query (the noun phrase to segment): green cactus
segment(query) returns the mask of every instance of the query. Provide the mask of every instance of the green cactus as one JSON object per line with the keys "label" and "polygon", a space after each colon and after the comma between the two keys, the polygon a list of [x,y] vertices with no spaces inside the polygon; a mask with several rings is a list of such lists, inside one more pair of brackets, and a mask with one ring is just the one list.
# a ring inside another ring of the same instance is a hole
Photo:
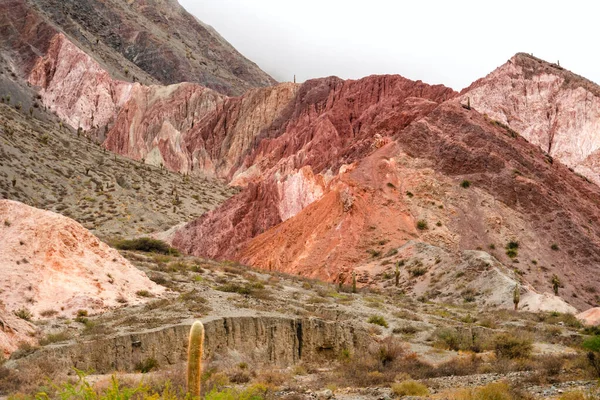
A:
{"label": "green cactus", "polygon": [[559,293],[559,288],[561,284],[561,282],[559,278],[556,274],[554,274],[551,281],[553,288],[554,293],[557,297]]}
{"label": "green cactus", "polygon": [[194,398],[200,398],[201,386],[202,362],[204,335],[204,327],[201,321],[195,321],[191,328],[190,332],[188,350],[187,381],[187,389],[189,394]]}
{"label": "green cactus", "polygon": [[395,276],[395,286],[398,287],[399,285],[400,272],[399,267],[399,262],[396,263]]}
{"label": "green cactus", "polygon": [[352,273],[352,291],[353,293],[357,293],[356,280],[356,273],[354,270]]}
{"label": "green cactus", "polygon": [[516,284],[513,291],[513,299],[514,307],[515,311],[518,310],[518,306],[520,301],[520,289],[519,284]]}

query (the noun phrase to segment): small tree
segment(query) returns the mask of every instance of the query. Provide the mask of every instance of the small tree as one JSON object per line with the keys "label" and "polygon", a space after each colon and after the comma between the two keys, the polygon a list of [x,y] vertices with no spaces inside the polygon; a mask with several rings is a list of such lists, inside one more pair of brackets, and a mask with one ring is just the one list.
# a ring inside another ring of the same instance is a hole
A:
{"label": "small tree", "polygon": [[520,301],[520,288],[518,283],[514,286],[513,294],[514,311],[518,310],[518,306]]}
{"label": "small tree", "polygon": [[554,293],[557,297],[559,293],[559,289],[561,282],[559,278],[556,274],[554,274],[551,281],[553,288]]}

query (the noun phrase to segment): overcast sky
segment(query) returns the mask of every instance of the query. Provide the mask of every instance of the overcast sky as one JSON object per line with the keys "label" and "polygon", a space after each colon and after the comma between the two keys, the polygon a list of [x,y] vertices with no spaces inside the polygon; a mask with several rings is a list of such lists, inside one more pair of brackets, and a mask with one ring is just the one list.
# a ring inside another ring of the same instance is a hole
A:
{"label": "overcast sky", "polygon": [[434,84],[441,83],[458,90],[495,69],[516,53],[522,51],[552,62],[559,60],[561,65],[596,82],[600,82],[600,53],[597,46],[600,3],[591,0],[549,1],[525,0],[508,0],[492,2],[479,0],[413,0],[409,1],[375,0],[305,0],[301,1],[277,0],[179,0],[182,5],[204,22],[211,25],[238,50],[279,81],[291,81],[295,73],[299,82],[312,78],[334,75],[344,78],[358,78],[373,74],[400,74],[408,78]]}

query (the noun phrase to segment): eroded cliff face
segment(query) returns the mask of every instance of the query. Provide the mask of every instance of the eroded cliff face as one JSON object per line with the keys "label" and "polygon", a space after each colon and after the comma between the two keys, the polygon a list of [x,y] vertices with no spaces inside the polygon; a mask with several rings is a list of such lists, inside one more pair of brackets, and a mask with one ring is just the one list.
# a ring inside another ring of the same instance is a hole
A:
{"label": "eroded cliff face", "polygon": [[506,125],[552,156],[595,182],[600,184],[600,171],[597,161],[597,151],[600,147],[600,88],[595,84],[560,67],[525,54],[518,54],[486,77],[477,81],[463,91],[460,101],[466,104],[468,96],[473,108]]}
{"label": "eroded cliff face", "polygon": [[187,173],[191,171],[192,166],[184,136],[187,131],[193,128],[195,124],[205,116],[216,110],[217,106],[224,101],[224,97],[211,90],[195,84],[183,83],[178,85],[162,86],[136,86],[133,90],[129,100],[120,111],[116,120],[103,145],[110,150],[135,159],[144,159],[148,164],[164,166],[171,170]]}
{"label": "eroded cliff face", "polygon": [[[227,356],[227,352],[236,352],[251,360],[258,365],[288,367],[303,361],[316,361],[325,356],[337,356],[343,349],[354,353],[367,347],[369,338],[366,330],[348,323],[323,321],[318,319],[296,319],[264,316],[266,317],[242,317],[212,318],[203,321],[205,329],[204,358],[210,359],[217,355]],[[187,358],[187,349],[190,324],[179,325],[68,346],[47,346],[32,357],[45,359],[66,370],[73,367],[83,370],[93,370],[97,373],[109,373],[115,371],[134,371],[137,364],[151,358],[155,359],[161,366],[183,364]]]}
{"label": "eroded cliff face", "polygon": [[133,89],[139,85],[113,79],[97,62],[67,39],[63,34],[56,34],[51,41],[46,54],[38,59],[31,71],[28,79],[30,84],[40,87],[40,94],[43,104],[58,115],[65,122],[76,129],[80,128],[87,130],[96,127],[104,127],[116,118],[117,113],[130,97]]}
{"label": "eroded cliff face", "polygon": [[[213,91],[194,84],[182,84],[176,86],[140,88],[134,91],[130,100],[119,114],[115,124],[109,132],[105,145],[108,149],[137,159],[145,158],[147,162],[156,165],[162,163],[166,168],[184,173],[192,173],[231,180],[243,158],[253,147],[258,137],[266,131],[281,114],[298,89],[296,84],[284,84],[262,89],[255,89],[238,98],[227,98]],[[240,177],[234,184],[245,185],[251,178]],[[262,170],[254,170],[260,180]]]}

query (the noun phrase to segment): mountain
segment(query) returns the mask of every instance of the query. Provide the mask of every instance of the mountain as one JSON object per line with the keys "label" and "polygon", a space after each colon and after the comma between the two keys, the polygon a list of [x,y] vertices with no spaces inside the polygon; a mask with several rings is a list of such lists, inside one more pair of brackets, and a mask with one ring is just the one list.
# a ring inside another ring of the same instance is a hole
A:
{"label": "mountain", "polygon": [[[498,262],[507,295],[513,282],[521,280],[539,293],[550,292],[554,274],[561,280],[560,295],[579,309],[598,303],[600,240],[596,224],[600,193],[595,181],[596,85],[562,68],[519,53],[495,71],[459,93],[445,87],[388,75],[346,81],[333,77],[253,88],[234,98],[219,85],[188,79],[186,74],[165,77],[148,67],[138,80],[118,73],[114,61],[129,53],[132,38],[151,37],[157,40],[166,32],[200,22],[189,20],[174,2],[133,2],[129,4],[87,1],[60,5],[48,1],[14,2],[6,12],[26,24],[4,23],[3,58],[6,72],[1,79],[19,89],[19,99],[38,106],[40,118],[60,121],[89,142],[139,162],[141,182],[146,182],[143,171],[175,171],[183,186],[213,178],[239,189],[235,191],[219,190],[208,208],[185,202],[186,211],[161,209],[161,213],[177,215],[173,224],[141,222],[144,233],[164,231],[175,247],[195,256],[236,260],[262,269],[286,272],[338,282],[348,282],[354,271],[362,285],[378,285],[401,264],[405,291],[419,296],[444,297],[443,280],[433,278],[463,264],[476,270],[479,264],[493,266],[486,254]],[[148,59],[149,66],[160,68],[171,55],[158,52]],[[88,226],[108,238],[122,225]],[[116,28],[96,29],[107,16],[125,21]],[[184,198],[192,188],[171,188],[171,197]],[[96,51],[85,43],[99,39]],[[146,56],[132,57],[144,66]],[[140,222],[147,207],[138,207]],[[138,23],[147,20],[144,33]],[[416,267],[424,274],[412,276]],[[101,221],[99,209],[94,218]]]}
{"label": "mountain", "polygon": [[486,77],[478,80],[461,92],[463,103],[469,98],[474,109],[506,125],[553,157],[600,185],[600,165],[599,161],[600,141],[600,87],[594,83],[563,68],[559,64],[549,63],[524,53],[519,53]]}
{"label": "mountain", "polygon": [[185,81],[197,83],[228,95],[239,95],[251,88],[271,85],[276,82],[256,65],[244,57],[214,30],[185,11],[176,0],[109,1],[85,0],[7,0],[0,3],[0,46],[4,54],[12,58],[15,71],[22,76],[28,76],[38,57],[46,54],[58,35],[62,35],[73,45],[81,49],[99,63],[111,76],[126,81],[137,81],[149,84],[171,84]]}

